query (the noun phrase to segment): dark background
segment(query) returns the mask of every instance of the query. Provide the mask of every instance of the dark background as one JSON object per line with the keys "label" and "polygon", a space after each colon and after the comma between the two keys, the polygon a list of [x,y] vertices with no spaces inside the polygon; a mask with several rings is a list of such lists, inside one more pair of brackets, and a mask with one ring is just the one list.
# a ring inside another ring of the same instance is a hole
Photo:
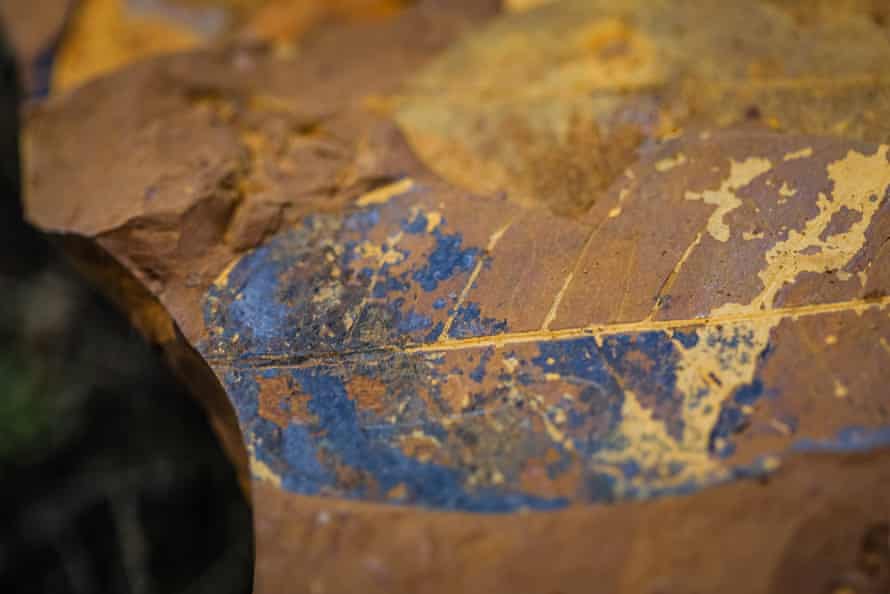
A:
{"label": "dark background", "polygon": [[136,334],[121,315],[70,268],[49,240],[24,224],[19,201],[18,108],[20,97],[12,55],[4,39],[0,39],[0,592],[68,594],[119,593],[248,593],[252,577],[252,531],[248,506],[236,482],[235,473],[215,439],[202,411],[162,364],[159,354]]}

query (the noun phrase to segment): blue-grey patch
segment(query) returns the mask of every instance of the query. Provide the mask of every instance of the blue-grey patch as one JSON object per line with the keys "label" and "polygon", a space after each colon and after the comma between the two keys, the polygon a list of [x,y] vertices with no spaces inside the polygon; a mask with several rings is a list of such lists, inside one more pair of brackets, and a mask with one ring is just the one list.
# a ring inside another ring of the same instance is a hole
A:
{"label": "blue-grey patch", "polygon": [[890,445],[890,427],[866,428],[858,426],[852,426],[840,430],[834,438],[821,439],[803,438],[796,440],[792,446],[792,451],[803,452],[815,452],[819,451],[836,452],[851,452],[869,450]]}
{"label": "blue-grey patch", "polygon": [[684,396],[676,390],[676,374],[679,357],[676,344],[667,333],[658,331],[609,336],[603,342],[602,353],[611,369],[622,378],[623,386],[637,394],[647,396],[642,406],[653,409],[653,418],[663,422],[669,434],[678,441],[682,439],[684,424],[682,416]]}
{"label": "blue-grey patch", "polygon": [[432,291],[436,289],[440,282],[450,279],[456,274],[462,272],[470,272],[473,268],[480,252],[479,248],[462,248],[462,234],[444,234],[437,228],[433,233],[436,240],[436,245],[433,251],[429,256],[425,265],[413,272],[412,277],[425,291]]}
{"label": "blue-grey patch", "polygon": [[690,349],[697,345],[699,341],[699,337],[697,332],[684,332],[679,330],[673,331],[673,338],[679,342],[685,349]]}
{"label": "blue-grey patch", "polygon": [[343,226],[346,230],[350,231],[367,232],[380,223],[380,213],[378,208],[370,208],[357,211],[344,218]]}
{"label": "blue-grey patch", "polygon": [[318,441],[304,425],[291,423],[282,431],[281,446],[282,456],[289,469],[299,469],[299,472],[286,472],[281,480],[283,485],[287,490],[308,494],[317,494],[326,487],[334,483],[336,477],[319,461]]}
{"label": "blue-grey patch", "polygon": [[481,383],[484,379],[486,374],[488,364],[494,352],[494,348],[489,346],[483,353],[477,365],[469,375],[469,377],[477,383]]}
{"label": "blue-grey patch", "polygon": [[414,219],[408,220],[403,220],[401,226],[403,231],[415,235],[419,235],[426,232],[428,225],[428,219],[425,213],[421,212],[415,213]]}
{"label": "blue-grey patch", "polygon": [[708,448],[710,453],[725,458],[731,456],[735,451],[735,446],[731,439],[733,435],[743,430],[748,423],[748,414],[744,413],[744,408],[753,405],[763,397],[765,392],[763,384],[760,379],[755,378],[753,381],[737,388],[731,399],[723,403],[717,421],[709,434]]}
{"label": "blue-grey patch", "polygon": [[507,331],[507,324],[505,320],[500,320],[482,317],[479,304],[475,302],[469,302],[462,305],[458,308],[451,328],[449,332],[449,337],[458,339],[501,334]]}
{"label": "blue-grey patch", "polygon": [[424,330],[427,330],[433,326],[432,321],[429,317],[418,313],[413,310],[409,310],[407,313],[403,314],[399,320],[398,327],[399,331],[406,334]]}
{"label": "blue-grey patch", "polygon": [[[466,486],[466,477],[462,470],[419,461],[406,455],[387,441],[375,438],[361,427],[355,404],[348,394],[341,380],[332,373],[316,368],[292,370],[293,377],[310,397],[308,407],[318,420],[316,430],[324,434],[319,440],[319,448],[323,450],[326,458],[338,467],[344,467],[359,474],[360,478],[342,492],[343,497],[362,498],[368,496],[371,490],[383,494],[398,486],[404,486],[412,502],[435,507],[476,511],[511,511],[521,507],[532,507],[538,509],[550,509],[564,506],[568,502],[560,498],[547,499],[491,488],[470,491]],[[294,473],[301,478],[304,469],[297,467],[290,467],[285,478]]]}
{"label": "blue-grey patch", "polygon": [[439,321],[432,329],[424,338],[424,342],[430,343],[435,341],[439,339],[444,329],[444,322]]}

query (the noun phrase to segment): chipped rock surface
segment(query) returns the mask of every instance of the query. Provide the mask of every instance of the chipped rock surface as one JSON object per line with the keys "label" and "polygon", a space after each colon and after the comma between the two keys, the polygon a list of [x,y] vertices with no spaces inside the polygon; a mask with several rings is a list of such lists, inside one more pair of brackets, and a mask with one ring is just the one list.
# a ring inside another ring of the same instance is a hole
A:
{"label": "chipped rock surface", "polygon": [[890,527],[890,250],[890,85],[890,37],[879,12],[860,2],[806,20],[785,3],[563,1],[507,4],[421,2],[385,22],[325,26],[302,38],[293,53],[237,43],[143,62],[46,103],[31,117],[26,142],[27,214],[38,227],[64,236],[84,268],[123,303],[140,329],[160,343],[203,400],[253,496],[257,544],[256,592],[589,592],[690,592],[885,591],[890,579]]}

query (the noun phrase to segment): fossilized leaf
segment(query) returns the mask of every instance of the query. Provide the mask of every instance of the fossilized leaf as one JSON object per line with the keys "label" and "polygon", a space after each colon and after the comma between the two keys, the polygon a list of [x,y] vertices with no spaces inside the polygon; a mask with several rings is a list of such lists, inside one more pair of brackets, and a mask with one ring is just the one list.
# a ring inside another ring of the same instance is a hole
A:
{"label": "fossilized leaf", "polygon": [[[240,259],[218,280],[204,301],[207,336],[200,346],[234,400],[260,476],[270,476],[290,491],[486,511],[555,507],[576,502],[599,502],[688,492],[714,483],[773,471],[790,451],[864,449],[889,440],[890,433],[872,411],[887,404],[880,387],[890,333],[884,277],[888,255],[880,250],[890,202],[888,147],[767,133],[724,132],[707,136],[682,136],[653,151],[609,189],[602,205],[575,222],[499,200],[483,200],[453,192],[433,178],[405,180],[344,216],[317,216]],[[781,192],[787,185],[797,189],[792,199]]]}

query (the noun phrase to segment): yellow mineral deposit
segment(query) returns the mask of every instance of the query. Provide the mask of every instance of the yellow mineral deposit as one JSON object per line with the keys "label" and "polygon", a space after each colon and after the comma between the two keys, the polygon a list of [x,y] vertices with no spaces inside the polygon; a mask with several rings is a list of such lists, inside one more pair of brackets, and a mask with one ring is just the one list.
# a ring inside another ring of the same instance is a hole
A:
{"label": "yellow mineral deposit", "polygon": [[707,230],[714,239],[726,243],[731,233],[723,218],[732,211],[742,205],[741,199],[736,196],[736,191],[749,184],[752,180],[770,169],[772,164],[766,159],[751,157],[742,162],[730,161],[730,174],[717,190],[708,190],[701,192],[687,192],[685,196],[686,200],[701,200],[707,204],[717,206],[709,218],[707,225]]}

